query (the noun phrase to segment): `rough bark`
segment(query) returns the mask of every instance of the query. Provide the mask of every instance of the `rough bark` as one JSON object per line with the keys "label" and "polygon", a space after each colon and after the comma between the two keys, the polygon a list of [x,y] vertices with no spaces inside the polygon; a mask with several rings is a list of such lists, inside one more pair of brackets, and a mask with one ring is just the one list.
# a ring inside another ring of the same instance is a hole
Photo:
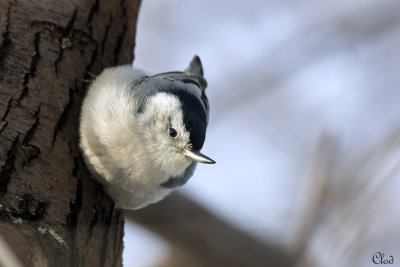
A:
{"label": "rough bark", "polygon": [[124,221],[122,211],[114,209],[113,203],[90,177],[84,165],[78,146],[78,129],[80,106],[87,87],[81,80],[87,78],[87,72],[97,74],[105,67],[118,64],[130,63],[132,59],[137,16],[140,0],[130,1],[83,0],[47,1],[16,0],[12,1],[0,1],[0,189],[0,233],[16,253],[24,266],[121,266],[122,242]]}

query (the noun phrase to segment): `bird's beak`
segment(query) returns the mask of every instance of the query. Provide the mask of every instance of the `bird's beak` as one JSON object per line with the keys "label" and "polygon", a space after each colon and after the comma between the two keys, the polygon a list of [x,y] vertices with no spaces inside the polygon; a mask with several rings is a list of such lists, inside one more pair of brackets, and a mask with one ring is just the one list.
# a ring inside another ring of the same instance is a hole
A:
{"label": "bird's beak", "polygon": [[216,163],[215,161],[201,153],[200,152],[187,149],[184,149],[183,152],[183,154],[195,161],[203,163],[212,164]]}

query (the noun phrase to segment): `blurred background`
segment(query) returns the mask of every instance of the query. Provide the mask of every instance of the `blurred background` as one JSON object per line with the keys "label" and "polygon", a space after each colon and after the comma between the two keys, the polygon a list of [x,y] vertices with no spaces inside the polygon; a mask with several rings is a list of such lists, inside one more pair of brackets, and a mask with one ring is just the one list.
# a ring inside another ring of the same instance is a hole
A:
{"label": "blurred background", "polygon": [[201,57],[208,85],[207,91],[211,112],[206,141],[202,151],[216,161],[216,165],[200,165],[189,183],[163,202],[129,214],[125,229],[123,262],[126,267],[147,266],[204,266],[199,260],[201,251],[208,251],[203,257],[215,257],[216,266],[225,266],[217,257],[245,263],[250,257],[251,266],[266,266],[267,261],[274,266],[375,266],[377,262],[394,259],[392,266],[400,266],[400,107],[400,2],[396,0],[310,1],[253,0],[211,1],[143,0],[139,16],[134,65],[153,72],[183,70],[195,53]]}

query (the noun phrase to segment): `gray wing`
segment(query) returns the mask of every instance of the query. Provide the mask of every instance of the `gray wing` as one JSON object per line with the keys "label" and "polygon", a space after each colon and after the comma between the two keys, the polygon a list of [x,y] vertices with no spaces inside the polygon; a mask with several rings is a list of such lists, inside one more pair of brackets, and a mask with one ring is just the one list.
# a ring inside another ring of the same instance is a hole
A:
{"label": "gray wing", "polygon": [[203,75],[203,69],[199,56],[194,56],[194,57],[184,72],[177,71],[171,72],[160,73],[153,75],[142,77],[132,83],[132,89],[134,92],[137,99],[139,99],[139,113],[145,104],[147,99],[157,93],[165,90],[165,92],[179,90],[186,90],[200,98],[205,108],[208,116],[209,108],[209,104],[208,99],[205,93],[205,88],[207,87],[207,83]]}

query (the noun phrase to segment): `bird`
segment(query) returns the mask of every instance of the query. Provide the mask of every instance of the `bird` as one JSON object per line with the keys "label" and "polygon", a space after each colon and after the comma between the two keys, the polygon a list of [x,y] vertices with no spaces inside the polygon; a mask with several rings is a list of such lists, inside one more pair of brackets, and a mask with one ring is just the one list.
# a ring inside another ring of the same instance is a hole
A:
{"label": "bird", "polygon": [[209,104],[205,91],[207,86],[200,58],[196,54],[184,71],[174,71],[153,74],[130,65],[125,65],[107,68],[96,77],[90,85],[82,104],[79,131],[80,138],[79,143],[85,163],[93,178],[101,184],[105,192],[111,197],[118,208],[135,210],[157,202],[166,197],[172,190],[185,184],[193,176],[197,163],[215,164],[215,161],[200,152],[204,145],[209,118]]}

